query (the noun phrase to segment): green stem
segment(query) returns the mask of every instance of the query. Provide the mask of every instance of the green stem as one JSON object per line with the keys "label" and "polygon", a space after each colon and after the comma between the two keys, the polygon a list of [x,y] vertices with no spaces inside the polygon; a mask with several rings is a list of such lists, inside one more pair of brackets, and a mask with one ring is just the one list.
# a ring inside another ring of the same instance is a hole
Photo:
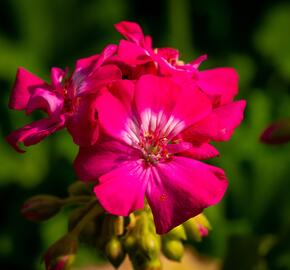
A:
{"label": "green stem", "polygon": [[71,232],[71,234],[78,236],[81,232],[87,223],[97,216],[104,212],[103,208],[98,204],[96,204],[96,201],[93,201],[92,204],[92,206],[85,216],[81,219],[73,229]]}
{"label": "green stem", "polygon": [[93,198],[90,196],[82,195],[84,196],[74,196],[63,199],[62,198],[62,202],[64,206],[72,204],[80,204],[87,203]]}

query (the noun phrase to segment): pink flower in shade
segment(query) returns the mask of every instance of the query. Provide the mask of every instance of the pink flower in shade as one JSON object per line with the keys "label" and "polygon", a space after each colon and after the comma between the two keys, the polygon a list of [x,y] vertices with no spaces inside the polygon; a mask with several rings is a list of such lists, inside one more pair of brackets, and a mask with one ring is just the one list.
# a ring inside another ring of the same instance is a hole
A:
{"label": "pink flower in shade", "polygon": [[[157,232],[163,234],[190,218],[202,212],[203,209],[220,201],[227,189],[227,180],[222,169],[200,162],[199,160],[216,156],[218,151],[206,141],[198,145],[186,140],[183,134],[187,129],[200,122],[211,114],[213,109],[211,100],[194,84],[187,85],[178,83],[170,78],[145,75],[135,82],[124,80],[113,83],[108,92],[103,92],[97,102],[100,123],[104,134],[93,147],[81,147],[74,164],[77,173],[83,181],[99,181],[93,190],[104,209],[112,214],[126,216],[135,210],[143,208],[145,196],[153,212]],[[229,119],[236,115],[228,115]]]}
{"label": "pink flower in shade", "polygon": [[116,52],[116,45],[108,45],[100,55],[97,55],[77,61],[75,70],[69,78],[66,78],[68,72],[58,68],[52,68],[51,73],[51,83],[49,84],[27,71],[23,68],[19,68],[17,74],[10,101],[10,108],[17,110],[25,110],[28,115],[37,108],[49,114],[47,118],[41,119],[25,126],[13,132],[7,136],[7,141],[19,152],[25,152],[17,146],[22,141],[26,147],[37,143],[52,133],[66,126],[72,136],[75,143],[81,145],[93,145],[96,141],[99,133],[98,126],[96,104],[96,99],[101,89],[109,83],[117,79],[121,79],[121,72],[115,65],[105,65],[104,62]]}

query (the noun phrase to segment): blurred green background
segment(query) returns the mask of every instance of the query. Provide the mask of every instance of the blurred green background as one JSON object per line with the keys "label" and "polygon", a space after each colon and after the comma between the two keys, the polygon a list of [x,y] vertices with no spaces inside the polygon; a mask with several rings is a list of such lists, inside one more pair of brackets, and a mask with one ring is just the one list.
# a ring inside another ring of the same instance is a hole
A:
{"label": "blurred green background", "polygon": [[[78,150],[65,131],[58,132],[38,145],[29,148],[26,154],[21,155],[12,150],[5,141],[3,136],[33,119],[20,112],[9,111],[7,107],[9,95],[17,67],[22,66],[48,80],[51,66],[72,67],[75,59],[97,53],[108,43],[116,43],[120,37],[113,27],[114,23],[123,20],[131,20],[140,23],[146,33],[152,35],[156,47],[168,46],[179,48],[183,60],[188,61],[206,52],[209,59],[200,69],[221,66],[233,66],[238,70],[240,77],[240,98],[248,99],[245,120],[230,142],[217,144],[222,156],[212,161],[227,171],[229,182],[227,195],[221,204],[206,211],[213,227],[211,235],[200,244],[194,244],[195,248],[203,253],[225,260],[224,269],[237,270],[290,269],[290,145],[276,147],[259,144],[259,135],[269,122],[290,115],[290,2],[280,0],[248,1],[212,0],[203,1],[175,0],[162,1],[82,0],[0,0],[0,111],[1,115],[0,162],[1,213],[0,250],[0,269],[40,269],[40,254],[66,231],[66,217],[65,213],[41,225],[27,222],[18,213],[23,201],[30,196],[40,193],[48,193],[66,197],[66,186],[76,179],[71,164]],[[94,261],[96,256],[83,251],[80,261]]]}

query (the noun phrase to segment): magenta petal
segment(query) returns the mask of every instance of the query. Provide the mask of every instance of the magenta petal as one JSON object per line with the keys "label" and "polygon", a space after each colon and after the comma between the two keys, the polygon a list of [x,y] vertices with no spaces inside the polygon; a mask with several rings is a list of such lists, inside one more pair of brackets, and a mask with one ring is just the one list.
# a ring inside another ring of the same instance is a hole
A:
{"label": "magenta petal", "polygon": [[86,146],[94,145],[98,138],[99,134],[98,111],[97,113],[96,97],[91,95],[89,96],[84,96],[79,100],[78,105],[75,109],[74,114],[66,116],[66,125],[73,138],[74,144],[75,142],[77,145]]}
{"label": "magenta petal", "polygon": [[108,173],[108,172],[117,168],[122,164],[131,160],[136,160],[140,158],[140,154],[135,149],[128,146],[117,141],[101,138],[95,145],[91,147],[80,147],[78,155],[74,163],[74,167],[79,178],[84,181],[91,181],[96,180],[102,175]]}
{"label": "magenta petal", "polygon": [[106,46],[100,54],[99,57],[98,57],[95,65],[94,68],[98,68],[107,60],[114,55],[117,51],[117,45],[113,44],[110,44]]}
{"label": "magenta petal", "polygon": [[198,58],[194,60],[190,63],[191,65],[192,66],[197,69],[201,64],[203,61],[207,60],[207,55],[205,54],[198,57]]}
{"label": "magenta petal", "polygon": [[101,55],[97,54],[89,57],[78,59],[75,66],[75,71],[78,72],[80,70],[91,70],[97,61],[100,56]]}
{"label": "magenta petal", "polygon": [[224,105],[213,110],[211,114],[209,115],[203,120],[190,127],[189,129],[185,130],[183,134],[183,138],[187,140],[199,140],[201,139],[208,140],[208,139],[216,141],[225,141],[229,140],[234,131],[235,128],[240,124],[243,119],[243,115],[246,104],[245,100],[241,100]]}
{"label": "magenta petal", "polygon": [[162,57],[158,54],[153,54],[152,57],[155,62],[158,63],[158,66],[160,74],[164,76],[170,76],[168,77],[175,75],[183,74],[184,72],[184,70],[180,70],[170,63],[164,58]]}
{"label": "magenta petal", "polygon": [[192,144],[188,142],[178,142],[180,143],[176,143],[168,144],[167,146],[167,150],[170,154],[174,154],[183,152],[191,149],[192,148]]}
{"label": "magenta petal", "polygon": [[33,74],[24,69],[25,68],[20,67],[17,71],[16,79],[13,87],[11,97],[10,95],[9,107],[12,109],[18,110],[22,110],[26,108],[28,102],[31,94],[30,93],[33,88],[39,87],[43,87],[47,84],[45,82]]}
{"label": "magenta petal", "polygon": [[128,21],[123,21],[116,24],[115,25],[116,30],[126,38],[130,41],[131,41],[137,44],[138,45],[143,46],[144,44],[144,35],[142,30],[140,26],[136,23]]}
{"label": "magenta petal", "polygon": [[113,65],[106,65],[97,69],[88,75],[82,71],[77,71],[79,72],[74,73],[73,78],[72,77],[75,87],[76,91],[76,95],[79,96],[90,93],[97,93],[101,88],[114,81],[122,78],[122,74],[120,70],[117,66]]}
{"label": "magenta petal", "polygon": [[144,48],[151,50],[152,50],[152,39],[150,35],[146,35],[144,39]]}
{"label": "magenta petal", "polygon": [[52,133],[53,133],[62,128],[63,128],[65,120],[63,115],[61,115],[59,119],[52,118],[54,119],[48,118],[39,120],[27,125],[13,132],[6,137],[6,141],[13,146],[15,150],[21,153],[26,152],[17,145],[22,142],[23,142],[25,146],[29,146],[35,144],[39,142]]}
{"label": "magenta petal", "polygon": [[145,111],[149,109],[155,113],[162,111],[167,114],[171,113],[175,106],[176,101],[180,93],[180,90],[178,86],[168,79],[150,75],[144,75],[137,81],[136,88],[136,93],[135,97],[136,107],[140,116]]}
{"label": "magenta petal", "polygon": [[242,100],[234,102],[233,102],[220,107],[215,110],[214,111],[217,117],[218,121],[218,131],[216,135],[213,139],[217,141],[225,141],[229,140],[234,130],[237,126],[239,126],[242,121],[244,116],[244,112],[246,105],[246,101]]}
{"label": "magenta petal", "polygon": [[214,99],[214,101],[220,104],[225,104],[232,101],[234,97],[238,92],[238,76],[236,71],[232,68],[216,68],[216,69],[201,71],[199,74],[198,84],[203,91]]}
{"label": "magenta petal", "polygon": [[123,140],[124,132],[130,118],[131,112],[128,107],[124,106],[124,104],[110,93],[105,91],[98,99],[97,101],[98,115],[100,123],[103,128],[107,134],[117,139]]}
{"label": "magenta petal", "polygon": [[119,44],[118,51],[118,55],[126,64],[133,65],[138,65],[146,63],[152,60],[148,52],[148,51],[137,45],[131,42],[125,40],[121,40]]}
{"label": "magenta petal", "polygon": [[37,109],[43,110],[43,111],[48,113],[50,115],[58,115],[61,113],[63,105],[63,97],[62,97],[56,93],[52,92],[51,91],[39,88],[37,88],[32,91],[30,99],[27,105],[26,112],[29,114],[33,111]]}
{"label": "magenta petal", "polygon": [[182,122],[183,128],[196,122],[208,115],[211,109],[211,105],[210,101],[204,93],[203,93],[192,84],[187,85],[183,84],[177,84],[169,78],[162,78],[150,75],[145,75],[137,82],[136,89],[136,97],[135,99],[138,112],[141,116],[149,109],[154,113],[158,114],[160,111],[166,115],[174,116],[175,119]]}
{"label": "magenta petal", "polygon": [[136,161],[132,161],[125,164],[121,165],[116,169],[100,177],[100,183],[94,189],[95,194],[103,208],[108,212],[114,215],[127,216],[132,212],[136,210],[142,209],[144,206],[145,189],[147,184],[149,171],[145,169]]}
{"label": "magenta petal", "polygon": [[115,98],[116,97],[124,106],[129,112],[131,109],[131,107],[133,103],[133,101],[135,90],[135,86],[133,82],[129,80],[119,80],[115,82],[109,87],[110,94],[111,92]]}
{"label": "magenta petal", "polygon": [[171,48],[158,48],[157,53],[157,54],[165,59],[165,60],[170,61],[174,60],[178,60],[179,56],[179,51],[177,49]]}
{"label": "magenta petal", "polygon": [[117,49],[117,45],[111,44],[109,44],[104,48],[100,54],[96,54],[86,58],[78,59],[75,66],[75,71],[78,72],[81,70],[85,73],[88,74],[92,71],[99,68],[102,64],[116,53]]}
{"label": "magenta petal", "polygon": [[67,72],[59,68],[55,67],[51,69],[51,83],[54,88],[58,88],[62,87],[62,82],[64,78],[65,77]]}
{"label": "magenta petal", "polygon": [[161,163],[157,166],[152,168],[152,177],[148,183],[146,196],[153,213],[157,233],[162,234],[167,232],[176,226],[180,225],[188,219],[202,212],[204,208],[215,204],[219,202],[223,196],[227,188],[227,181],[225,176],[223,170],[188,158],[178,157],[174,157],[173,160],[167,163]]}
{"label": "magenta petal", "polygon": [[187,150],[181,154],[184,156],[199,160],[208,159],[213,158],[219,155],[219,153],[217,149],[213,146],[207,143],[194,144],[194,142],[191,147],[191,149]]}

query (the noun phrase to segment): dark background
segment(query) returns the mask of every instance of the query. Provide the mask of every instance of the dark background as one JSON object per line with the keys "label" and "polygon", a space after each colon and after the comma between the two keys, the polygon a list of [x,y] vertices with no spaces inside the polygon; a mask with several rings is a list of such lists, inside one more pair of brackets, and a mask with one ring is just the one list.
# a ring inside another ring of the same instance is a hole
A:
{"label": "dark background", "polygon": [[[213,228],[211,235],[200,244],[193,244],[200,252],[225,260],[224,269],[246,270],[290,269],[290,164],[290,145],[276,147],[259,144],[259,135],[270,121],[290,116],[290,1],[251,1],[209,0],[205,1],[173,0],[166,1],[78,0],[0,0],[0,135],[0,183],[1,193],[0,269],[41,269],[39,264],[41,252],[66,231],[66,213],[62,214],[42,225],[27,222],[18,213],[23,201],[30,196],[40,193],[48,193],[66,197],[66,187],[76,179],[71,165],[77,149],[65,131],[58,132],[38,145],[31,147],[25,155],[16,154],[5,142],[4,136],[16,128],[31,121],[34,116],[27,117],[23,113],[8,110],[7,104],[17,67],[22,66],[43,78],[48,79],[50,66],[71,67],[76,59],[98,53],[107,43],[116,43],[120,37],[112,25],[122,20],[131,20],[140,23],[146,34],[152,35],[155,47],[169,46],[179,48],[183,60],[188,61],[204,53],[208,53],[208,59],[200,69],[222,66],[236,67],[240,76],[240,98],[248,99],[245,120],[229,142],[217,144],[222,156],[214,160],[215,164],[224,168],[229,180],[229,189],[222,203],[206,211]],[[83,249],[77,263],[97,260],[94,252]]]}

